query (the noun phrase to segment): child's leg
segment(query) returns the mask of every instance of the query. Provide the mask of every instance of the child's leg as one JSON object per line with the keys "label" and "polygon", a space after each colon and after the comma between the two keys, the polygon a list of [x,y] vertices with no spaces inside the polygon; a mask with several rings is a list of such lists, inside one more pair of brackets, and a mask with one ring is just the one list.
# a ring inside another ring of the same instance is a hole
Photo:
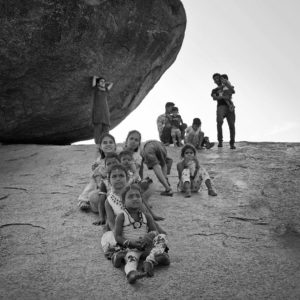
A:
{"label": "child's leg", "polygon": [[98,211],[98,206],[100,195],[99,196],[99,191],[97,190],[90,192],[88,197],[89,197],[90,206],[92,211],[95,213],[99,212]]}
{"label": "child's leg", "polygon": [[[199,177],[201,177],[204,181],[208,189],[208,194],[211,196],[217,196],[217,194],[214,189],[212,185],[210,177],[208,173],[205,168],[201,167],[200,168],[198,172],[199,173]],[[200,186],[199,187],[200,189]]]}
{"label": "child's leg", "polygon": [[176,133],[176,129],[173,129],[172,127],[171,132],[172,141],[174,145],[175,148],[177,145],[176,137],[177,137]]}
{"label": "child's leg", "polygon": [[207,179],[205,182],[206,185],[208,189],[208,195],[213,196],[217,196],[217,194],[214,189],[213,187],[210,179]]}
{"label": "child's leg", "polygon": [[178,145],[181,146],[182,146],[181,139],[182,141],[182,137],[181,132],[178,128],[178,130],[176,130],[176,138],[178,141]]}
{"label": "child's leg", "polygon": [[157,264],[164,265],[168,265],[170,264],[169,255],[165,252],[167,247],[167,242],[168,244],[167,238],[165,234],[160,234],[155,237],[153,241],[154,245],[149,255],[146,257],[144,265],[144,269],[148,276],[153,276],[153,269],[154,265],[159,265]]}
{"label": "child's leg", "polygon": [[198,134],[197,139],[198,139],[197,142],[197,147],[195,148],[201,149],[202,145],[203,147],[204,134],[201,130]]}
{"label": "child's leg", "polygon": [[91,209],[94,212],[99,214],[99,220],[93,223],[95,225],[101,225],[105,224],[105,208],[104,203],[105,205],[106,195],[104,194],[100,194],[99,196],[99,191],[95,191],[91,193],[89,199],[90,199]]}
{"label": "child's leg", "polygon": [[134,283],[140,276],[138,275],[137,268],[140,257],[142,253],[143,252],[139,251],[129,250],[126,255],[125,258],[125,266],[124,270],[129,283]]}
{"label": "child's leg", "polygon": [[167,191],[171,190],[171,188],[168,183],[167,178],[167,168],[166,164],[163,168],[158,164],[157,164],[153,166],[153,170],[157,178],[160,182],[165,188]]}
{"label": "child's leg", "polygon": [[189,168],[185,168],[182,172],[181,181],[183,182],[183,186],[182,190],[185,194],[185,197],[191,197],[191,187],[190,176],[190,172]]}

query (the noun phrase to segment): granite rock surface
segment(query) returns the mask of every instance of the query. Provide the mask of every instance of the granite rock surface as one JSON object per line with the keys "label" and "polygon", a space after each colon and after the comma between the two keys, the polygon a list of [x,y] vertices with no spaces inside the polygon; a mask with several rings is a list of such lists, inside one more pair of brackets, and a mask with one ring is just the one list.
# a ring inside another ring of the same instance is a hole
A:
{"label": "granite rock surface", "polygon": [[[300,143],[257,143],[239,142],[235,151],[230,150],[227,144],[222,148],[199,151],[198,157],[213,179],[218,197],[209,197],[205,187],[188,199],[176,191],[173,197],[163,197],[158,194],[164,189],[147,168],[145,173],[154,179],[155,195],[149,200],[154,212],[166,218],[159,224],[169,233],[171,266],[156,268],[154,277],[141,279],[133,287],[127,283],[122,269],[117,269],[104,257],[100,243],[102,228],[91,224],[98,218],[94,213],[82,213],[77,206],[77,198],[91,175],[91,164],[95,157],[95,146],[0,145],[0,294],[2,299],[289,299],[300,299]],[[169,178],[175,192],[177,183],[176,164],[180,155],[180,149],[167,146],[168,154],[174,161]]]}
{"label": "granite rock surface", "polygon": [[138,106],[160,78],[175,60],[183,42],[186,24],[186,16],[181,0],[124,0],[73,0],[33,0],[13,1],[0,0],[0,141],[10,143],[65,144],[92,138],[93,132],[90,122],[91,116],[92,76],[102,76],[115,84],[110,93],[109,100],[112,128],[116,126]]}

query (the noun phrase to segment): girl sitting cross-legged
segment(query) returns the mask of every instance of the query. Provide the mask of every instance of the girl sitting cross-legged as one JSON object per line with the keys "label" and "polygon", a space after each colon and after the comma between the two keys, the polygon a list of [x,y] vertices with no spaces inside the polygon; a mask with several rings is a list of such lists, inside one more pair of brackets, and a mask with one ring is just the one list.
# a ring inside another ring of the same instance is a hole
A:
{"label": "girl sitting cross-legged", "polygon": [[[117,243],[123,247],[125,251],[116,252],[112,257],[112,262],[115,267],[120,267],[120,266],[125,254],[125,273],[129,283],[134,283],[137,279],[147,275],[152,276],[152,266],[153,262],[157,263],[169,264],[169,257],[164,253],[167,248],[166,242],[166,238],[162,239],[165,235],[163,234],[161,238],[157,239],[157,243],[152,245],[158,249],[158,242],[163,247],[161,251],[152,251],[151,258],[146,259],[147,263],[145,263],[145,273],[139,273],[137,270],[139,260],[145,249],[145,245],[151,236],[147,233],[152,232],[153,234],[152,238],[155,238],[158,234],[156,231],[156,227],[153,218],[148,213],[143,213],[142,206],[142,197],[140,187],[136,184],[131,184],[125,188],[122,194],[122,202],[124,206],[124,210],[116,216],[114,235]],[[158,259],[154,258],[157,253]]]}
{"label": "girl sitting cross-legged", "polygon": [[210,177],[205,168],[200,165],[196,155],[197,152],[194,146],[190,144],[186,144],[181,151],[181,156],[182,160],[177,164],[177,169],[179,180],[178,187],[179,191],[185,192],[185,197],[191,197],[191,192],[198,192],[200,188],[203,181],[204,181],[208,189],[208,194],[211,196],[218,196],[214,189],[212,185]]}
{"label": "girl sitting cross-legged", "polygon": [[[109,260],[113,253],[119,250],[112,231],[114,230],[115,224],[116,216],[123,211],[124,205],[121,199],[121,194],[124,189],[128,184],[128,174],[126,169],[123,165],[119,164],[115,164],[111,166],[108,172],[108,179],[110,186],[110,190],[107,195],[105,203],[106,220],[106,224],[105,228],[107,231],[103,235],[101,239],[101,244],[105,255]],[[149,214],[153,216],[159,220],[153,213],[150,208],[143,203],[142,206],[142,211]],[[154,223],[156,230],[160,233],[166,233],[156,222]]]}

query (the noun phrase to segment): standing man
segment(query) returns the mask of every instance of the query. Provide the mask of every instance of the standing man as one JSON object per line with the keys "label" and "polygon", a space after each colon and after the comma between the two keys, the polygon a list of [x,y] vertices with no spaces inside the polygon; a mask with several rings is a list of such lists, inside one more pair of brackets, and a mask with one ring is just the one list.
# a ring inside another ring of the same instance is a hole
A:
{"label": "standing man", "polygon": [[161,115],[157,118],[157,125],[159,136],[160,139],[163,144],[167,146],[171,144],[172,143],[171,130],[170,116],[172,111],[172,108],[176,105],[172,102],[167,102],[165,105],[165,113]]}
{"label": "standing man", "polygon": [[221,75],[218,73],[213,74],[213,75],[213,79],[216,85],[217,83],[217,88],[213,89],[211,95],[213,100],[217,101],[217,122],[218,142],[218,147],[223,147],[223,138],[222,127],[224,118],[226,118],[229,127],[230,135],[230,149],[236,149],[235,144],[235,108],[232,102],[232,96],[235,92],[233,87],[228,80],[228,76],[225,74]]}
{"label": "standing man", "polygon": [[112,88],[113,84],[112,82],[108,82],[103,78],[99,78],[94,76],[93,78],[94,94],[92,106],[92,122],[94,129],[94,137],[95,143],[99,148],[100,144],[100,138],[103,133],[109,132],[110,126],[110,113],[108,104],[107,100],[108,96],[108,91]]}

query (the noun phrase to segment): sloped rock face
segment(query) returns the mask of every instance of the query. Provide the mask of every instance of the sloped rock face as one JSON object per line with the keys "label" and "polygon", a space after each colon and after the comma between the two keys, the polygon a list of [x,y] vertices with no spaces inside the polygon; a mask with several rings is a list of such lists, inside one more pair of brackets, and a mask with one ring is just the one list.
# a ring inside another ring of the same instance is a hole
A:
{"label": "sloped rock face", "polygon": [[91,84],[91,76],[96,75],[102,76],[115,84],[110,93],[109,104],[111,115],[112,129],[137,107],[166,70],[175,60],[183,42],[186,22],[185,12],[180,0],[113,0],[109,1],[99,0],[55,0],[36,0],[10,1],[0,0],[0,118],[0,141],[11,143],[35,143],[66,144],[93,137],[90,124],[92,89]]}

